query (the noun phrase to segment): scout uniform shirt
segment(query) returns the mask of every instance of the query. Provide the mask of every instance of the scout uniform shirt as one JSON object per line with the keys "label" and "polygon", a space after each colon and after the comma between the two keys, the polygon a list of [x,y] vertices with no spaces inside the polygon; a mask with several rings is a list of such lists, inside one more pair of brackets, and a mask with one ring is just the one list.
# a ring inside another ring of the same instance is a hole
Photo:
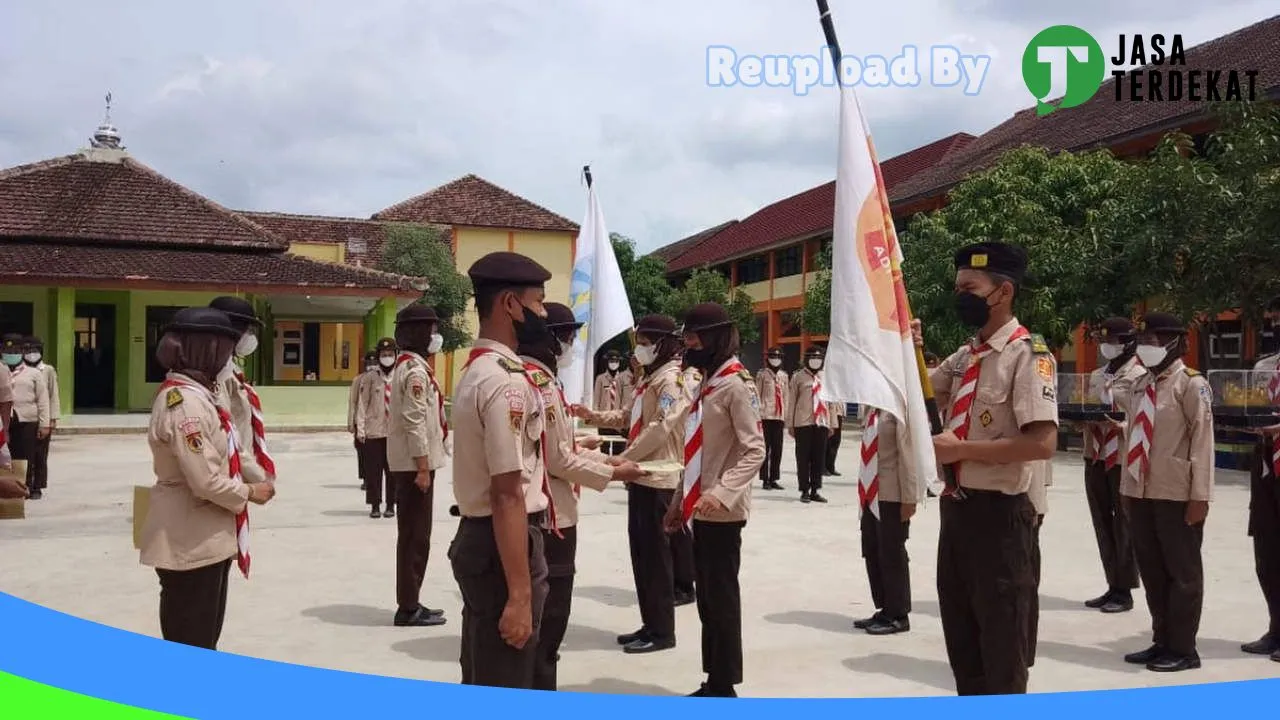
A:
{"label": "scout uniform shirt", "polygon": [[[490,489],[492,476],[519,471],[526,502],[526,511],[530,514],[546,510],[549,502],[543,491],[545,467],[539,445],[544,429],[542,398],[526,377],[522,363],[510,348],[496,341],[481,338],[477,340],[472,351],[474,357],[455,389],[452,432],[454,436],[453,491],[462,517],[487,517],[492,515]],[[488,351],[476,357],[477,351]]]}
{"label": "scout uniform shirt", "polygon": [[[643,393],[640,399],[639,434],[631,440],[621,457],[635,462],[652,461],[673,461],[683,465],[684,459],[683,431],[690,400],[690,392],[678,360],[672,359],[646,376],[646,380],[642,381]],[[634,402],[631,407],[600,414],[600,426],[618,428],[630,435],[634,410]],[[669,491],[681,485],[682,473],[676,472],[664,475],[653,474],[631,481],[635,484]]]}
{"label": "scout uniform shirt", "polygon": [[[791,429],[815,425],[814,412],[815,408],[812,391],[815,380],[819,377],[811,369],[805,368],[791,376],[788,388],[789,392],[786,402],[786,412],[784,416],[787,428]],[[831,419],[829,409],[828,404],[828,414]],[[830,418],[828,422],[833,423]]]}
{"label": "scout uniform shirt", "polygon": [[787,398],[789,394],[787,373],[782,369],[775,370],[765,367],[756,375],[755,382],[757,393],[761,403],[761,420],[773,420],[782,421],[786,417],[787,403]]}
{"label": "scout uniform shirt", "polygon": [[1048,487],[1052,487],[1052,462],[1048,460],[1032,462],[1032,476],[1028,491],[1028,496],[1038,516],[1043,516],[1047,514],[1048,506]]}
{"label": "scout uniform shirt", "polygon": [[[1137,418],[1139,404],[1148,386],[1154,383],[1156,397],[1149,456],[1149,469],[1145,478],[1139,479],[1127,471],[1123,474],[1120,491],[1123,496],[1142,499],[1181,501],[1210,501],[1214,479],[1214,435],[1212,411],[1212,391],[1204,376],[1187,366],[1180,359],[1173,361],[1156,379],[1149,371],[1134,385],[1126,417],[1130,419]],[[1130,423],[1130,435],[1136,432],[1134,424]]]}
{"label": "scout uniform shirt", "polygon": [[[585,486],[602,493],[612,479],[613,467],[605,463],[608,456],[596,451],[575,448],[572,418],[566,411],[562,391],[549,368],[533,357],[521,356],[531,377],[541,392],[545,408],[546,438],[545,458],[550,479],[549,485],[556,512],[557,526],[562,529],[575,526],[578,521],[578,486]],[[543,527],[550,529],[550,518],[546,518]]]}
{"label": "scout uniform shirt", "polygon": [[7,366],[0,364],[0,403],[9,403],[13,402],[13,390],[11,374]]}
{"label": "scout uniform shirt", "polygon": [[58,384],[57,373],[54,367],[41,361],[36,367],[44,377],[49,400],[49,413],[51,421],[56,421],[60,419],[60,396]]}
{"label": "scout uniform shirt", "polygon": [[231,413],[233,426],[240,444],[241,474],[245,483],[263,482],[268,479],[265,469],[259,464],[253,449],[252,409],[246,390],[235,374],[239,369],[232,358],[217,376],[218,400]]}
{"label": "scout uniform shirt", "polygon": [[349,392],[347,422],[348,432],[357,432],[356,416],[359,394],[364,384],[372,374],[369,370],[358,374],[352,382]]}
{"label": "scout uniform shirt", "polygon": [[[355,424],[357,436],[366,439],[388,438],[391,422],[391,406],[388,402],[392,372],[385,373],[381,369],[365,373],[360,377],[356,395]],[[412,469],[416,470],[416,464]]]}
{"label": "scout uniform shirt", "polygon": [[[1027,332],[1015,318],[1002,327],[985,343],[980,343],[978,349],[983,351],[973,402],[968,412],[968,440],[985,441],[1016,437],[1024,427],[1037,422],[1058,423],[1056,392],[1056,362],[1042,338]],[[1012,496],[1028,492],[1034,463],[989,463],[966,461],[959,464],[957,473],[960,486],[976,490],[998,491]],[[977,338],[972,343],[961,347],[931,372],[931,380],[940,395],[946,394],[951,411],[956,408]]]}
{"label": "scout uniform shirt", "polygon": [[[1103,391],[1099,394],[1105,399],[1109,393],[1111,401],[1116,410],[1122,412],[1129,406],[1133,385],[1147,373],[1136,357],[1132,357],[1112,376],[1108,377],[1105,366],[1094,371],[1089,377],[1090,389],[1097,388]],[[1083,439],[1083,457],[1087,460],[1105,460],[1104,448],[1095,434],[1095,427],[1102,433],[1104,438],[1110,424],[1104,422],[1092,427],[1086,427]],[[1118,467],[1125,464],[1123,455],[1126,451],[1127,427],[1129,419],[1127,415],[1120,429]]]}
{"label": "scout uniform shirt", "polygon": [[612,374],[606,371],[596,377],[594,391],[594,408],[600,412],[607,412],[621,409],[626,400],[622,379],[622,372],[620,371],[616,374]]}
{"label": "scout uniform shirt", "polygon": [[[428,469],[434,472],[445,464],[444,426],[442,396],[426,361],[417,353],[402,350],[390,377],[390,401],[387,432],[387,462],[391,472],[408,472],[417,470],[416,457],[427,457]],[[372,390],[386,392],[376,377],[365,390],[364,395],[370,395]]]}
{"label": "scout uniform shirt", "polygon": [[620,390],[619,402],[626,404],[627,399],[633,394],[636,383],[633,373],[628,369],[621,369],[618,374],[618,382]]}
{"label": "scout uniform shirt", "polygon": [[[724,505],[725,511],[696,512],[693,519],[711,522],[746,522],[749,518],[751,507],[751,487],[765,458],[765,447],[760,421],[759,400],[751,374],[743,369],[736,378],[724,383],[702,398],[702,437],[701,494],[713,496]],[[711,377],[718,375],[721,367]]]}
{"label": "scout uniform shirt", "polygon": [[22,364],[10,372],[13,400],[13,414],[17,416],[18,421],[25,423],[36,423],[39,429],[48,429],[51,420],[48,393],[43,375],[35,368]]}
{"label": "scout uniform shirt", "polygon": [[925,491],[923,483],[913,481],[913,475],[919,475],[910,471],[911,463],[911,455],[904,451],[908,437],[901,432],[902,426],[890,413],[881,411],[876,413],[876,426],[878,442],[876,454],[876,473],[879,478],[878,492],[877,497],[880,501],[907,504],[920,504]]}

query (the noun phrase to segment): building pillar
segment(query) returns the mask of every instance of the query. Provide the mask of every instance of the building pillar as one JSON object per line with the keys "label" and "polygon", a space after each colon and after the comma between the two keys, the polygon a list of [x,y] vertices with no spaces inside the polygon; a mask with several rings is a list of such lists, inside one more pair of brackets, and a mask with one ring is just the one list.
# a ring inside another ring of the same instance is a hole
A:
{"label": "building pillar", "polygon": [[48,359],[58,372],[58,378],[60,402],[60,414],[64,417],[72,414],[74,407],[75,383],[75,288],[59,287],[49,289],[50,298],[47,334],[45,338]]}
{"label": "building pillar", "polygon": [[384,337],[395,337],[395,320],[397,312],[396,299],[391,296],[380,298],[366,320],[366,343],[371,350],[378,340]]}

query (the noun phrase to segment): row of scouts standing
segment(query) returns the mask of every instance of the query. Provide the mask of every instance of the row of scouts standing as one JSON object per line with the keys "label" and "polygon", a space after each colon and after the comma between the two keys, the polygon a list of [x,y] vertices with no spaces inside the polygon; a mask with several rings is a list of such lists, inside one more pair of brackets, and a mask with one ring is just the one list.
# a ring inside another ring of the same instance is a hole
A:
{"label": "row of scouts standing", "polygon": [[11,487],[10,496],[41,499],[48,486],[48,459],[51,440],[60,416],[60,398],[56,368],[44,362],[44,344],[39,338],[7,333],[0,341],[0,415],[3,419],[3,426],[0,430],[0,464],[8,466],[10,460],[23,460],[28,464],[21,494]]}

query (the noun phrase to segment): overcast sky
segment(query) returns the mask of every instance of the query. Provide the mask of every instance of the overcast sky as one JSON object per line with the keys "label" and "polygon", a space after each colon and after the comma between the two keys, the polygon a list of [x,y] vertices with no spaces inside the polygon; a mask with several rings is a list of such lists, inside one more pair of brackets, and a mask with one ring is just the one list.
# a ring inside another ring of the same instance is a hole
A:
{"label": "overcast sky", "polygon": [[[131,153],[165,175],[233,209],[363,216],[470,172],[580,222],[586,204],[579,169],[591,163],[609,227],[652,249],[834,178],[836,90],[819,86],[802,98],[785,88],[707,87],[707,47],[716,44],[754,55],[816,54],[824,43],[812,0],[499,0],[487,1],[337,0],[44,2],[15,0],[0,5],[0,167],[39,160],[81,148],[102,118],[104,92],[114,93],[113,119]],[[958,131],[981,133],[1032,102],[1020,78],[1020,56],[1028,40],[1047,25],[1070,22],[1091,31],[1109,55],[1117,32],[1182,33],[1188,47],[1274,14],[1274,0],[1159,1],[901,0],[880,3],[829,0],[845,54],[897,56],[904,45],[948,44],[994,58],[981,93],[967,97],[959,86],[863,89],[860,95],[882,159]]]}

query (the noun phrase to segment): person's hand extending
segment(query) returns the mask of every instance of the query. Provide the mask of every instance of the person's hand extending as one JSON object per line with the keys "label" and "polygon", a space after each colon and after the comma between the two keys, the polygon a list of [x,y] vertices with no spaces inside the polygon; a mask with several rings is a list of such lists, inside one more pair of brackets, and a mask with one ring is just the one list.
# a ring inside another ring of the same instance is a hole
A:
{"label": "person's hand extending", "polygon": [[621,460],[616,464],[612,475],[612,479],[623,482],[630,482],[649,476],[648,472],[640,468],[635,462],[628,460]]}
{"label": "person's hand extending", "polygon": [[23,499],[28,497],[28,491],[24,483],[17,479],[10,477],[0,478],[0,499]]}
{"label": "person's hand extending", "polygon": [[250,495],[249,500],[255,504],[264,505],[274,497],[276,492],[273,480],[268,482],[254,483],[249,484]]}

